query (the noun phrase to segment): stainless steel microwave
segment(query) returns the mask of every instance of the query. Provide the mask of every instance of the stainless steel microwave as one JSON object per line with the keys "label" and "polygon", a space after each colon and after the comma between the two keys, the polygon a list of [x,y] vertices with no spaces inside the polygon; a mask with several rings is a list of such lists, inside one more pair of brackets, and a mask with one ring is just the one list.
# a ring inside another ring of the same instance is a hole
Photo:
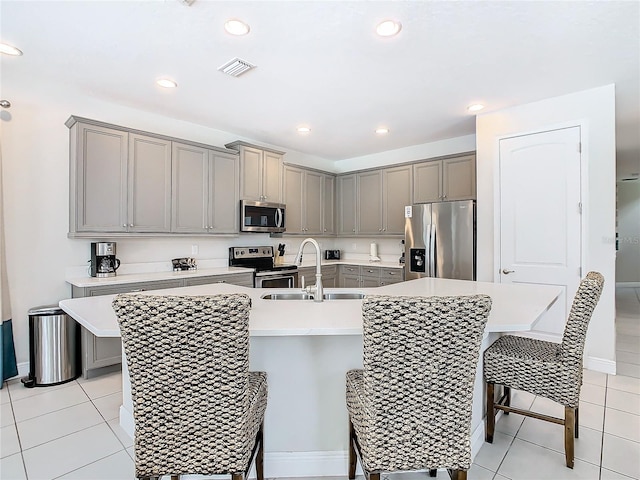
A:
{"label": "stainless steel microwave", "polygon": [[259,232],[280,233],[285,231],[285,205],[281,204],[253,201],[241,200],[240,205],[240,232]]}

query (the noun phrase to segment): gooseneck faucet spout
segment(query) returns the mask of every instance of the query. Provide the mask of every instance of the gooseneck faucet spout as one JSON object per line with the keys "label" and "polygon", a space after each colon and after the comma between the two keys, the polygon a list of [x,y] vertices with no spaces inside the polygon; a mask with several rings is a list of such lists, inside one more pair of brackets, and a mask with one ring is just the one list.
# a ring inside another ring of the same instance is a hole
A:
{"label": "gooseneck faucet spout", "polygon": [[323,290],[321,268],[321,253],[319,244],[312,238],[307,238],[302,241],[294,262],[296,265],[300,266],[302,262],[302,255],[304,247],[307,243],[311,243],[316,248],[316,283],[314,287],[310,286],[306,287],[306,292],[314,294],[314,302],[323,302]]}

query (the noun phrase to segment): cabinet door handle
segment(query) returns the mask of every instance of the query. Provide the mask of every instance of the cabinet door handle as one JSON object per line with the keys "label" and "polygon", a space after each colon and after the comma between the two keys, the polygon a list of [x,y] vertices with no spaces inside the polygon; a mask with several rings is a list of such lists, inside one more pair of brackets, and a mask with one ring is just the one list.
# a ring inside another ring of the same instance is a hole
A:
{"label": "cabinet door handle", "polygon": [[226,281],[224,280],[220,280],[215,283],[226,283]]}
{"label": "cabinet door handle", "polygon": [[388,272],[388,275],[395,275],[395,272]]}
{"label": "cabinet door handle", "polygon": [[121,225],[125,228],[127,227],[127,224],[125,224]]}
{"label": "cabinet door handle", "polygon": [[138,288],[140,289],[135,289],[131,290],[131,293],[138,292],[142,292],[146,290],[143,288]]}
{"label": "cabinet door handle", "polygon": [[129,224],[129,227],[133,227],[135,225],[133,224]]}

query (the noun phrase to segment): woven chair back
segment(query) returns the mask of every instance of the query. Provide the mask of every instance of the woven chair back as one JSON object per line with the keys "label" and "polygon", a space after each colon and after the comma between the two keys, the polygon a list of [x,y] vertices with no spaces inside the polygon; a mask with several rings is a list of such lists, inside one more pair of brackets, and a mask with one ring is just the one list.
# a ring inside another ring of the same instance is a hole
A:
{"label": "woven chair back", "polygon": [[236,456],[245,454],[243,417],[248,409],[249,345],[249,321],[250,299],[245,294],[192,296],[118,295],[112,304],[118,318],[130,378],[135,422],[135,442],[136,472],[138,476],[150,476],[171,473],[194,473],[223,472],[236,461]]}
{"label": "woven chair back", "polygon": [[368,416],[367,449],[371,458],[384,459],[383,469],[409,469],[435,465],[469,468],[471,459],[470,432],[472,397],[481,341],[491,306],[491,298],[485,295],[459,297],[411,297],[369,296],[363,301],[364,379],[365,415]]}
{"label": "woven chair back", "polygon": [[589,272],[581,282],[574,298],[564,331],[561,348],[562,361],[582,369],[584,344],[589,323],[593,312],[600,297],[604,283],[604,277],[598,272]]}

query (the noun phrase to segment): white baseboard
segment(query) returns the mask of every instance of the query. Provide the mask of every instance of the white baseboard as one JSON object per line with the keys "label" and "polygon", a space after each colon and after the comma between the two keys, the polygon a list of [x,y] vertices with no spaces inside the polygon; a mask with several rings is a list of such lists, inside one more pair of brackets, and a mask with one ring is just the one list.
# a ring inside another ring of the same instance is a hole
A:
{"label": "white baseboard", "polygon": [[584,360],[584,368],[595,371],[615,375],[616,373],[616,362],[612,360],[604,359],[595,357],[587,356]]}
{"label": "white baseboard", "polygon": [[616,282],[615,287],[618,288],[640,288],[640,282]]}
{"label": "white baseboard", "polygon": [[134,437],[135,426],[133,414],[126,409],[121,405],[119,409],[119,415],[120,425],[129,436],[133,439]]}

